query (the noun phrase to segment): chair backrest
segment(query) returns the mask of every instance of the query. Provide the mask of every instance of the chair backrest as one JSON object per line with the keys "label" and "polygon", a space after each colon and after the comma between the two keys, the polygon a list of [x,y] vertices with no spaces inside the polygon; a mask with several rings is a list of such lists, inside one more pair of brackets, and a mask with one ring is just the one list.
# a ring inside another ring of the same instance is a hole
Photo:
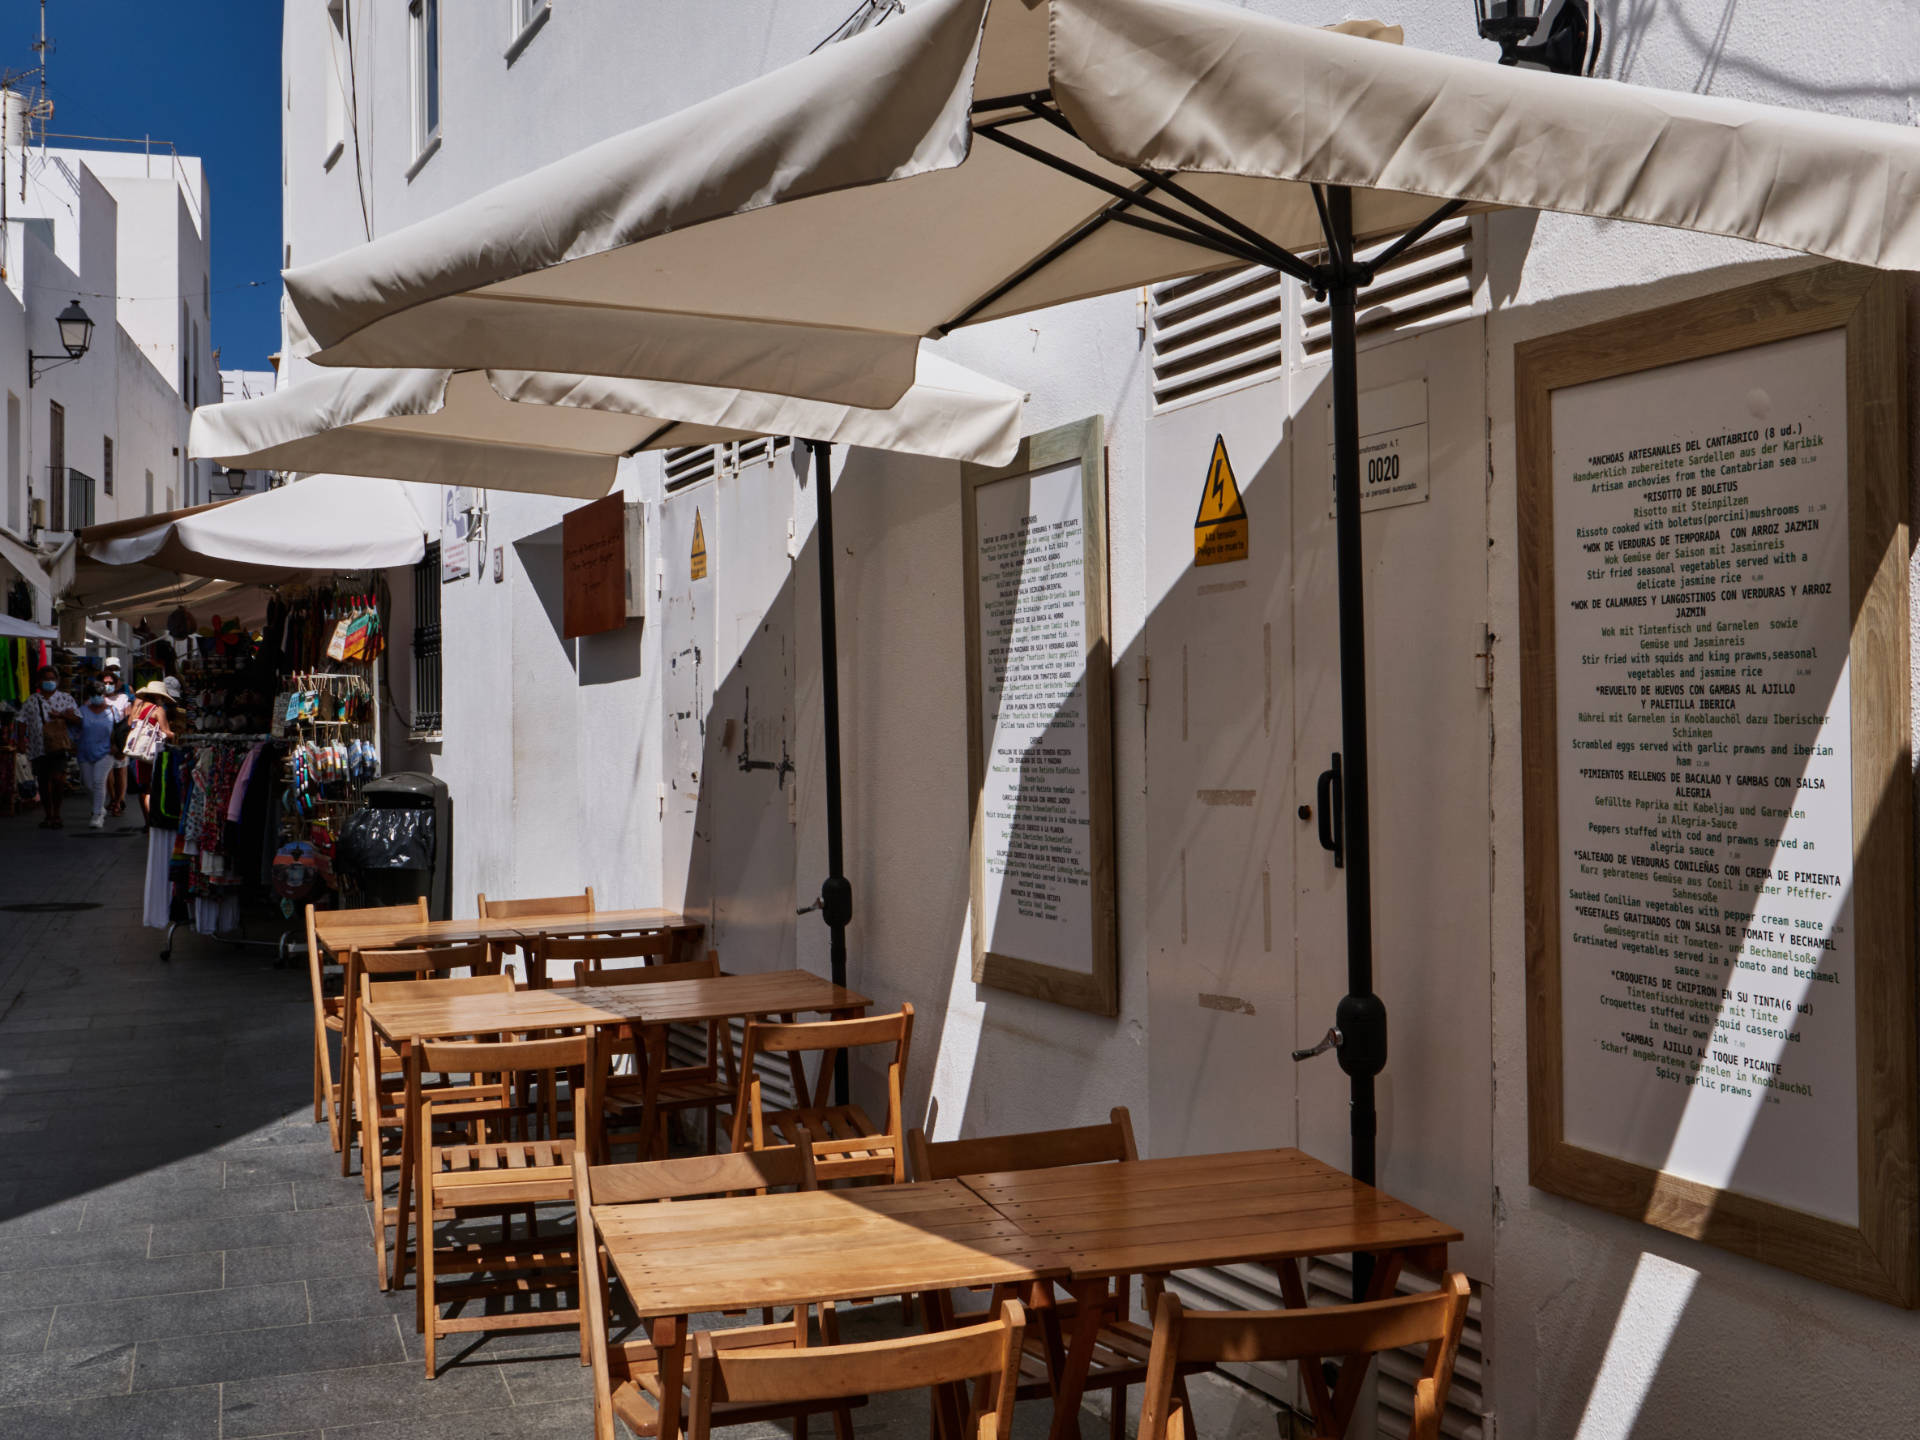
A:
{"label": "chair backrest", "polygon": [[592,1059],[593,1039],[585,1035],[529,1040],[499,1041],[426,1041],[417,1047],[426,1071],[442,1073],[499,1074],[545,1071],[587,1066]]}
{"label": "chair backrest", "polygon": [[895,1013],[861,1018],[798,1023],[751,1020],[746,1026],[739,1068],[740,1094],[734,1108],[732,1149],[759,1148],[763,1142],[763,1090],[756,1059],[763,1055],[786,1055],[799,1104],[808,1105],[799,1057],[811,1052],[821,1055],[812,1103],[814,1109],[825,1109],[836,1055],[845,1050],[870,1046],[892,1051],[885,1059],[887,1092],[886,1115],[880,1133],[891,1138],[891,1145],[857,1145],[851,1140],[817,1141],[817,1158],[832,1163],[834,1150],[858,1151],[875,1156],[890,1151],[893,1180],[904,1180],[906,1152],[903,1125],[903,1090],[914,1012],[910,1003]]}
{"label": "chair backrest", "polygon": [[[386,980],[379,983],[378,999],[390,1001],[430,999],[469,994],[512,993],[515,987],[512,976],[504,973],[420,980]],[[361,989],[362,1000],[371,998],[372,977],[363,975]]]}
{"label": "chair backrest", "polygon": [[1107,1122],[1089,1126],[939,1142],[929,1142],[919,1126],[908,1132],[908,1147],[916,1180],[954,1179],[960,1176],[1087,1164],[1136,1160],[1138,1156],[1128,1109],[1115,1106]]}
{"label": "chair backrest", "polygon": [[777,1189],[813,1190],[817,1187],[812,1154],[808,1147],[790,1147],[782,1149],[697,1156],[638,1163],[592,1166],[587,1170],[589,1203],[596,1205],[634,1204],[708,1198]]}
{"label": "chair backrest", "polygon": [[330,924],[335,927],[355,928],[384,926],[412,921],[428,922],[429,918],[428,904],[425,898],[399,905],[335,910],[327,913]]}
{"label": "chair backrest", "polygon": [[1175,1378],[1181,1364],[1305,1360],[1333,1355],[1364,1356],[1421,1344],[1427,1346],[1422,1376],[1415,1386],[1414,1420],[1409,1440],[1439,1440],[1440,1424],[1471,1294],[1466,1276],[1451,1271],[1436,1291],[1350,1305],[1270,1311],[1187,1311],[1171,1291],[1161,1294],[1156,1309],[1138,1440],[1180,1440],[1191,1428],[1172,1400]]}
{"label": "chair backrest", "polygon": [[780,1349],[721,1349],[711,1332],[701,1330],[694,1338],[688,1426],[689,1440],[708,1440],[714,1406],[721,1403],[772,1404],[850,1398],[875,1392],[894,1392],[979,1380],[972,1420],[978,1440],[1005,1440],[1011,1420],[1025,1327],[1025,1310],[1018,1301],[1008,1300],[995,1320],[931,1335],[856,1344]]}
{"label": "chair backrest", "polygon": [[589,969],[590,961],[579,960],[574,963],[572,983],[578,986],[616,986],[716,978],[719,974],[717,955],[711,953],[701,960],[667,963],[610,971]]}
{"label": "chair backrest", "polygon": [[[423,1077],[429,1074],[469,1076],[467,1091],[488,1089],[485,1077],[493,1077],[499,1098],[504,1101],[510,1092],[509,1077],[577,1070],[583,1082],[572,1088],[573,1131],[580,1148],[592,1148],[590,1117],[600,1113],[601,1095],[595,1037],[586,1034],[543,1039],[503,1041],[429,1041],[415,1046],[407,1071],[408,1108],[422,1114],[421,1136],[432,1137],[434,1091],[423,1088]],[[558,1135],[551,1080],[541,1087],[548,1098],[546,1113],[549,1139]],[[538,1107],[528,1107],[529,1118]]]}
{"label": "chair backrest", "polygon": [[608,937],[549,937],[536,942],[535,951],[540,959],[558,962],[583,962],[592,970],[602,969],[607,960],[641,959],[651,963],[662,961],[674,951],[675,937],[671,931],[653,931]]}
{"label": "chair backrest", "polygon": [[573,895],[517,899],[491,899],[482,891],[478,896],[478,915],[480,919],[508,919],[532,916],[553,916],[595,913],[595,905],[592,887],[587,887],[583,892]]}
{"label": "chair backrest", "polygon": [[480,943],[404,949],[357,949],[351,952],[362,975],[378,978],[399,975],[425,976],[466,967],[479,974],[498,967],[488,946]]}

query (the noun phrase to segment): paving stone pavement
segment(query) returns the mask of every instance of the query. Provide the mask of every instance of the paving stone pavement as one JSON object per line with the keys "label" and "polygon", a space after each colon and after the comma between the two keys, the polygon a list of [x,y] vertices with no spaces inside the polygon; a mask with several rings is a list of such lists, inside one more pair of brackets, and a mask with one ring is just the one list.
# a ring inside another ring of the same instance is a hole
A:
{"label": "paving stone pavement", "polygon": [[[0,1438],[110,1440],[507,1440],[592,1436],[590,1386],[571,1330],[456,1337],[442,1343],[440,1376],[426,1380],[410,1291],[386,1294],[377,1287],[371,1209],[310,1116],[311,1009],[304,960],[276,969],[272,949],[242,949],[182,931],[166,964],[158,959],[162,933],[140,925],[145,836],[131,816],[93,835],[69,803],[70,829],[41,832],[33,815],[0,817]],[[860,1440],[919,1440],[929,1432],[924,1396],[880,1397],[854,1416]],[[1210,1408],[1230,1422],[1206,1432],[1274,1435],[1271,1410],[1236,1387]],[[888,1303],[849,1312],[844,1339],[898,1333],[898,1311]],[[1045,1405],[1020,1406],[1013,1440],[1043,1440],[1049,1416]],[[1086,1440],[1107,1435],[1107,1420],[1090,1406],[1080,1425]],[[89,908],[22,914],[4,907],[64,903]],[[728,1432],[752,1440],[789,1433],[770,1426]]]}

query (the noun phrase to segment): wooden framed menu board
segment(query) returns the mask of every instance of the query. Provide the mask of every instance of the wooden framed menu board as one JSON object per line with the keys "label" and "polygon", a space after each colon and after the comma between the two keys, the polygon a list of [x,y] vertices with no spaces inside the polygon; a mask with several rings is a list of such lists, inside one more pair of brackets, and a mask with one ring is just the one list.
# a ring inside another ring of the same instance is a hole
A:
{"label": "wooden framed menu board", "polygon": [[964,466],[963,512],[971,806],[970,898],[974,981],[1109,1016],[1118,1012],[1113,830],[1111,656],[1108,600],[1104,450],[1098,417],[1026,438],[1009,466]]}
{"label": "wooden framed menu board", "polygon": [[1535,1186],[1898,1305],[1916,1304],[1916,1123],[1904,301],[1895,277],[1831,265],[1524,344],[1516,349],[1531,1178]]}

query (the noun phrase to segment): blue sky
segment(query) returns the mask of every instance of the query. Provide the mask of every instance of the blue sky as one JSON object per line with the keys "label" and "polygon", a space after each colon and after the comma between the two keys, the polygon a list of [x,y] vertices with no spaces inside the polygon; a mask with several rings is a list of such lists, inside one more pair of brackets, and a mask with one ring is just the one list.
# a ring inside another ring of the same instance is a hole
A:
{"label": "blue sky", "polygon": [[[266,369],[268,355],[278,347],[280,228],[280,0],[232,0],[184,6],[145,0],[47,0],[47,32],[56,47],[49,61],[49,93],[55,104],[51,132],[172,140],[181,153],[204,158],[212,194],[212,333],[224,368]],[[33,66],[39,7],[31,0],[6,0],[0,7],[0,67],[16,71]],[[86,141],[51,141],[85,148]]]}

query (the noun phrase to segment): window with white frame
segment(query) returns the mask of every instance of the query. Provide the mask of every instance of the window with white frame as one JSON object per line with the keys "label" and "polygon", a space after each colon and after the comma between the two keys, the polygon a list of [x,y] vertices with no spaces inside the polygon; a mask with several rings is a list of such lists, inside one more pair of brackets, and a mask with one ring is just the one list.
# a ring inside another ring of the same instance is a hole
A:
{"label": "window with white frame", "polygon": [[408,0],[412,79],[412,109],[413,135],[416,167],[431,151],[440,135],[440,0]]}
{"label": "window with white frame", "polygon": [[547,18],[551,5],[551,0],[509,0],[510,10],[510,38],[514,42],[509,54],[516,53],[520,43],[529,38],[531,31]]}
{"label": "window with white frame", "polygon": [[349,102],[346,0],[327,0],[329,74],[325,85],[326,99],[323,167],[330,168],[344,151],[347,126],[347,106]]}

